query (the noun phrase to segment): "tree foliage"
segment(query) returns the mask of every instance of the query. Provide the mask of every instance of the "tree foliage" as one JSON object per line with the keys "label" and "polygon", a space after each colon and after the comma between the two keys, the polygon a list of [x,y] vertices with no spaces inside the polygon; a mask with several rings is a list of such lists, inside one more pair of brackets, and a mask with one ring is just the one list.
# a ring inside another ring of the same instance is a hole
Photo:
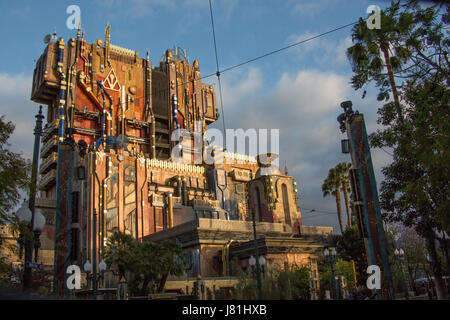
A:
{"label": "tree foliage", "polygon": [[360,238],[357,226],[353,225],[351,226],[347,226],[344,232],[341,237],[337,238],[336,245],[337,252],[338,252],[340,257],[347,261],[355,260],[355,267],[357,275],[357,280],[364,281],[367,277],[367,260],[364,243],[363,239]]}
{"label": "tree foliage", "polygon": [[344,227],[342,216],[341,199],[341,190],[344,195],[344,200],[346,207],[348,224],[351,225],[351,215],[349,201],[349,178],[348,174],[351,167],[351,163],[340,163],[329,170],[328,175],[322,184],[322,188],[323,196],[333,195],[335,198],[339,224],[341,233],[343,233],[345,228]]}
{"label": "tree foliage", "polygon": [[124,233],[116,232],[108,240],[107,246],[104,254],[104,258],[107,265],[118,273],[119,279],[123,278],[127,278],[129,287],[131,294],[144,296],[149,293],[159,293],[163,291],[168,275],[179,275],[183,274],[183,260],[181,256],[181,245],[171,240],[167,240],[160,243],[150,242],[145,241],[141,242]]}
{"label": "tree foliage", "polygon": [[[426,243],[423,238],[418,235],[413,229],[398,223],[394,224],[390,224],[386,231],[386,237],[388,245],[388,253],[391,264],[393,266],[391,270],[395,287],[401,292],[405,290],[403,280],[402,271],[409,284],[409,288],[415,289],[415,280],[419,278],[423,277],[423,272],[429,271],[427,267],[428,263],[426,256]],[[395,254],[395,249],[403,249],[404,253],[403,261],[401,265],[399,258]]]}
{"label": "tree foliage", "polygon": [[11,218],[8,214],[19,202],[21,197],[20,192],[22,190],[26,190],[29,186],[29,175],[31,167],[29,161],[25,160],[20,154],[13,152],[9,149],[10,145],[8,141],[15,128],[14,124],[5,120],[4,116],[0,116],[0,223],[3,224],[7,222],[11,222]]}
{"label": "tree foliage", "polygon": [[385,220],[392,222],[400,222],[416,231],[426,242],[426,246],[431,258],[438,294],[442,298],[446,296],[441,276],[442,272],[434,242],[435,238],[434,229],[449,231],[450,225],[448,211],[450,207],[449,178],[450,160],[448,147],[450,143],[449,116],[449,68],[448,49],[450,42],[448,35],[449,13],[449,6],[435,5],[421,7],[418,1],[410,1],[404,4],[393,2],[391,6],[381,12],[381,29],[370,30],[361,22],[351,31],[354,45],[348,49],[348,56],[353,68],[352,86],[357,90],[367,84],[374,83],[379,89],[378,101],[389,101],[378,109],[378,121],[383,127],[369,137],[372,147],[393,147],[393,162],[382,170],[385,178],[380,187],[380,203],[385,212]]}
{"label": "tree foliage", "polygon": [[[310,272],[309,268],[302,266],[294,266],[291,270],[287,271],[288,270],[270,270],[265,278],[262,279],[262,299],[267,300],[309,300],[311,295],[310,290]],[[248,274],[241,276],[238,283],[233,290],[234,298],[240,300],[258,300],[257,281],[253,279],[249,279]]]}
{"label": "tree foliage", "polygon": [[[335,264],[335,278],[339,275],[343,275],[347,283],[347,290],[350,291],[356,288],[356,285],[354,281],[353,268],[350,262],[345,260],[341,258],[338,258]],[[320,283],[320,287],[321,291],[329,290],[331,293],[333,289],[331,268],[330,264],[326,261],[322,260],[319,264]]]}

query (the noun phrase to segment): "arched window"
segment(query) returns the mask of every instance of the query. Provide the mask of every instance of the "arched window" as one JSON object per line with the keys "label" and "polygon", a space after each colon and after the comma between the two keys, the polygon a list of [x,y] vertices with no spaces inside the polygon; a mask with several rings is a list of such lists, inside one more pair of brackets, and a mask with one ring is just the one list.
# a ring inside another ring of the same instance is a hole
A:
{"label": "arched window", "polygon": [[262,222],[262,212],[261,199],[260,190],[257,186],[255,189],[256,196],[255,199],[255,220]]}
{"label": "arched window", "polygon": [[287,188],[286,184],[282,184],[282,191],[283,205],[285,218],[285,222],[290,225],[291,224],[290,213],[289,202]]}

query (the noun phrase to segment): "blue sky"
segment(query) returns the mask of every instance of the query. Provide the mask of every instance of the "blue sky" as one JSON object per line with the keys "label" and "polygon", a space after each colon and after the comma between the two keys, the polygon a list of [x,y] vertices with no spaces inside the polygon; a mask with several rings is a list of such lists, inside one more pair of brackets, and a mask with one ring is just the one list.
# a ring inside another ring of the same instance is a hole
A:
{"label": "blue sky", "polygon": [[[290,175],[296,176],[300,189],[300,207],[304,208],[336,212],[335,199],[322,197],[321,184],[331,167],[342,161],[350,161],[349,156],[340,154],[340,141],[344,136],[340,134],[336,117],[341,111],[338,104],[345,100],[352,100],[354,107],[365,115],[369,133],[376,129],[376,112],[379,107],[374,90],[370,88],[365,99],[361,99],[362,92],[355,92],[350,86],[351,69],[344,52],[351,44],[350,27],[222,74],[225,116],[227,128],[280,128],[280,165],[283,169],[286,160]],[[106,23],[111,22],[111,44],[139,51],[141,57],[145,56],[146,48],[150,50],[150,58],[156,66],[164,51],[176,45],[186,49],[190,60],[199,59],[202,75],[212,74],[216,70],[208,0],[127,0],[61,1],[31,1],[0,2],[0,29],[3,46],[0,55],[0,113],[16,124],[16,132],[10,140],[15,150],[30,158],[32,153],[32,131],[37,105],[29,100],[34,65],[44,48],[43,37],[54,30],[66,40],[76,36],[76,30],[67,30],[66,21],[69,16],[66,12],[68,5],[77,4],[81,10],[82,26],[90,43],[99,38],[103,39]],[[213,0],[213,6],[220,65],[222,69],[301,40],[356,21],[361,17],[367,17],[366,8],[374,3],[382,8],[388,5],[389,1],[299,0]],[[337,233],[338,227],[336,215],[323,213],[316,215],[302,208],[304,224],[333,226]],[[372,150],[372,156],[379,186],[382,176],[379,169],[390,161],[390,156],[382,150]],[[218,81],[213,77],[204,81],[214,84]]]}

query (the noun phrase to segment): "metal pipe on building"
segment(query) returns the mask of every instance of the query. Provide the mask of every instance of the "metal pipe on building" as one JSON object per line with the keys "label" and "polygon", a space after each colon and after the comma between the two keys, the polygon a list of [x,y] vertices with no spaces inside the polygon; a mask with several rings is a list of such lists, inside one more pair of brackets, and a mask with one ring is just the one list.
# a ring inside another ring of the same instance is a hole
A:
{"label": "metal pipe on building", "polygon": [[102,229],[101,233],[102,237],[101,240],[102,240],[101,244],[102,252],[103,252],[104,243],[104,239],[106,239],[106,233],[107,233],[106,229],[107,201],[107,184],[110,178],[111,178],[112,170],[112,165],[111,156],[107,156],[106,161],[106,172],[106,176],[104,180],[103,179],[102,192],[102,196],[101,194],[102,199],[101,224]]}
{"label": "metal pipe on building", "polygon": [[182,179],[182,197],[183,205],[186,206],[187,206],[188,198],[187,192],[187,188],[186,177],[183,176]]}
{"label": "metal pipe on building", "polygon": [[177,196],[180,197],[182,196],[182,188],[181,177],[179,176],[177,176]]}
{"label": "metal pipe on building", "polygon": [[170,192],[167,193],[168,207],[168,227],[171,228],[174,226],[173,219],[173,200],[172,193]]}
{"label": "metal pipe on building", "polygon": [[144,188],[147,183],[148,178],[147,165],[147,161],[145,161],[145,179],[142,185],[141,190],[141,237],[143,242],[144,234],[144,199],[143,192]]}

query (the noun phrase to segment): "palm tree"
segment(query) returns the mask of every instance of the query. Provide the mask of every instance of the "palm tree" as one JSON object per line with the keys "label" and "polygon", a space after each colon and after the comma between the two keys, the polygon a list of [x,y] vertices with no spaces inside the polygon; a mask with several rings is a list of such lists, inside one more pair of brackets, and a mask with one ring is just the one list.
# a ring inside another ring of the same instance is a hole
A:
{"label": "palm tree", "polygon": [[351,213],[349,201],[349,172],[353,164],[349,163],[343,162],[338,164],[335,168],[336,171],[339,176],[340,181],[341,179],[342,190],[344,195],[344,199],[346,208],[348,224],[350,227],[352,224]]}
{"label": "palm tree", "polygon": [[[395,108],[400,120],[403,120],[395,77],[395,72],[400,71],[405,60],[408,55],[394,44],[410,29],[405,27],[406,30],[399,30],[396,24],[398,17],[399,3],[394,3],[393,6],[381,12],[381,29],[369,29],[365,20],[361,19],[352,29],[352,41],[355,44],[347,49],[347,56],[352,66],[354,73],[351,79],[351,84],[355,89],[359,89],[374,79],[381,90],[377,100],[388,100],[389,96],[388,89],[392,92]],[[386,67],[387,73],[383,72]]]}
{"label": "palm tree", "polygon": [[322,188],[323,196],[325,197],[331,194],[335,197],[336,201],[337,210],[340,229],[342,234],[344,229],[343,226],[341,206],[341,199],[340,190],[342,183],[338,173],[335,168],[330,169],[327,177],[324,181]]}

